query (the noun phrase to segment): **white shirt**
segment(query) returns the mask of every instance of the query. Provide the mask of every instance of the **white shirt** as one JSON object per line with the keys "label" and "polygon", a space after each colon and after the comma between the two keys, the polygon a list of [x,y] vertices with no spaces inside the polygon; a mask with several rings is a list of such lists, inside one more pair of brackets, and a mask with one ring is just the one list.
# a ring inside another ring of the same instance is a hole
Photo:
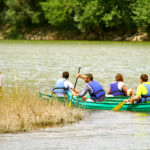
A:
{"label": "white shirt", "polygon": [[119,90],[122,90],[123,89],[123,85],[125,85],[124,82],[120,81],[119,80],[118,85]]}
{"label": "white shirt", "polygon": [[[65,80],[64,83],[64,87],[70,89],[75,87],[73,85],[70,81],[66,80]],[[56,96],[60,97],[64,97],[64,93],[55,93]]]}
{"label": "white shirt", "polygon": [[70,81],[66,80],[65,79],[64,84],[65,88],[70,88],[68,89],[73,88],[73,85]]}
{"label": "white shirt", "polygon": [[[119,90],[123,90],[123,85],[125,85],[124,82],[120,81],[118,83],[118,88]],[[112,95],[106,95],[109,97],[110,96],[114,96]],[[113,82],[114,83],[117,81]]]}

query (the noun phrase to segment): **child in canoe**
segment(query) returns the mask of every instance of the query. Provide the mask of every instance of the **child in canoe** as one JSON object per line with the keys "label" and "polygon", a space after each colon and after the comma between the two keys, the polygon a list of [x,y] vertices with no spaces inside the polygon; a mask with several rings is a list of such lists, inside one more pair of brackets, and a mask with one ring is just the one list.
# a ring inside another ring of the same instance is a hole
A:
{"label": "child in canoe", "polygon": [[69,91],[69,89],[70,89],[78,93],[80,92],[76,89],[74,89],[73,84],[69,81],[68,80],[69,76],[69,72],[65,71],[67,72],[63,72],[62,74],[62,78],[61,78],[57,80],[54,88],[52,92],[57,96],[59,97],[63,97],[66,96]]}
{"label": "child in canoe", "polygon": [[136,95],[132,97],[128,100],[128,102],[133,103],[150,103],[150,82],[148,82],[148,75],[146,74],[141,74],[140,79],[140,83],[137,88]]}
{"label": "child in canoe", "polygon": [[124,81],[123,77],[121,73],[117,73],[115,77],[116,81],[110,84],[110,87],[107,93],[108,94],[110,94],[114,96],[130,96],[134,95],[134,93],[132,89],[127,89],[124,83]]}

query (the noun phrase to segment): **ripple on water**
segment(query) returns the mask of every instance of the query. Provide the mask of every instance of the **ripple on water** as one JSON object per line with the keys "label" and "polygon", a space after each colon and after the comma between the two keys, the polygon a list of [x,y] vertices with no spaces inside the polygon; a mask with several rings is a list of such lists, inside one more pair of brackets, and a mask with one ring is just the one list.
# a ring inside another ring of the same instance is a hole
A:
{"label": "ripple on water", "polygon": [[[150,43],[107,42],[72,42],[74,41],[67,42],[63,41],[53,42],[33,42],[23,41],[17,42],[10,41],[0,42],[0,70],[3,74],[3,85],[7,84],[10,85],[14,80],[14,74],[13,70],[16,69],[18,82],[21,81],[27,81],[31,87],[37,87],[41,91],[49,92],[54,86],[55,82],[61,75],[63,71],[70,71],[70,81],[74,84],[79,65],[82,67],[81,72],[83,74],[91,72],[96,80],[100,81],[106,91],[108,90],[110,84],[114,79],[116,73],[121,72],[124,76],[125,81],[127,88],[132,87],[135,92],[139,79],[140,73],[146,73],[150,75],[149,69],[150,59]],[[55,149],[79,149],[86,149],[97,150],[102,149],[107,150],[114,150],[118,149],[125,150],[133,149],[140,150],[148,150],[150,146],[149,142],[150,136],[150,131],[149,127],[150,123],[150,115],[148,114],[134,112],[123,112],[101,111],[88,111],[86,118],[78,123],[61,127],[42,129],[39,131],[29,133],[11,134],[0,134],[0,150],[20,150]],[[84,86],[84,81],[78,80],[77,88],[81,90]]]}

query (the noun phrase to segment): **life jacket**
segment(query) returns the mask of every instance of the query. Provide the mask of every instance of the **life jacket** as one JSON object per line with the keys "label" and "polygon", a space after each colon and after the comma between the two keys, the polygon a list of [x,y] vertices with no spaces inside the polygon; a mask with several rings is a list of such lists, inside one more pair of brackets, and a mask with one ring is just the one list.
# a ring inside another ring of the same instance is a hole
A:
{"label": "life jacket", "polygon": [[118,95],[125,96],[126,95],[124,91],[119,89],[118,87],[118,83],[120,82],[113,82],[115,83],[111,83],[110,86],[110,93],[114,96],[120,96]]}
{"label": "life jacket", "polygon": [[98,99],[99,98],[104,95],[105,95],[105,92],[102,87],[99,83],[98,81],[94,80],[95,81],[91,81],[87,84],[93,89],[93,93],[90,93],[91,98],[94,100]]}
{"label": "life jacket", "polygon": [[141,95],[141,103],[147,103],[145,102],[150,101],[150,85],[148,84],[143,84],[147,90],[147,94],[143,95]]}
{"label": "life jacket", "polygon": [[65,88],[64,83],[66,79],[62,78],[63,79],[59,79],[56,83],[54,89],[51,91],[54,93],[62,93],[67,94],[69,90],[68,88]]}

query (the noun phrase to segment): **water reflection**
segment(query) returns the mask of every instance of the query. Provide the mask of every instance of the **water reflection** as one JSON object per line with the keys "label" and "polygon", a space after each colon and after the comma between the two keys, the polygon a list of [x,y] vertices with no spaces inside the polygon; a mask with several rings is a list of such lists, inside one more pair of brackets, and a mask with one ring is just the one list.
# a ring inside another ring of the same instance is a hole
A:
{"label": "water reflection", "polygon": [[136,112],[135,115],[136,113],[135,120],[137,125],[138,123],[138,125],[135,130],[137,131],[135,136],[137,136],[137,138],[141,138],[141,139],[145,137],[146,137],[150,136],[147,134],[149,134],[147,129],[149,128],[149,124],[150,118],[148,113],[140,113]]}

